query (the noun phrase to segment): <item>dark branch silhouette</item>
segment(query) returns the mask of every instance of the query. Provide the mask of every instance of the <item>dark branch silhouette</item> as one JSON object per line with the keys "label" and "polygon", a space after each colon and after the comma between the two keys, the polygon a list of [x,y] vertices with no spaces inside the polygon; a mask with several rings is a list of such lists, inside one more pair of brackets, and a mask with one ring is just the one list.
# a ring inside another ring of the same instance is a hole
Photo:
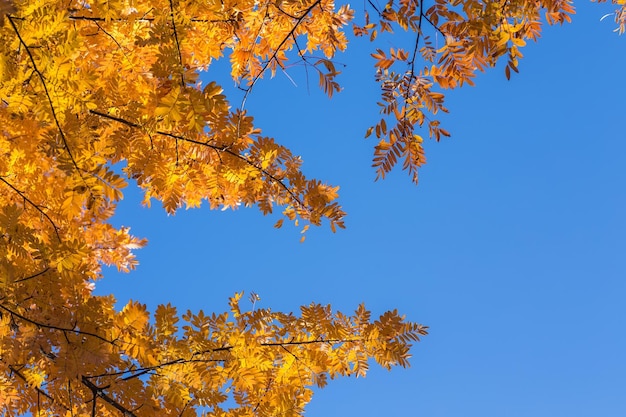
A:
{"label": "dark branch silhouette", "polygon": [[40,213],[45,217],[52,226],[55,232],[57,238],[60,242],[62,241],[59,233],[59,229],[54,222],[47,213],[43,211],[40,207],[27,197],[26,197],[24,193],[19,190],[5,179],[0,176],[0,180],[4,183],[14,191],[26,202],[36,209]]}
{"label": "dark branch silhouette", "polygon": [[93,337],[112,345],[115,345],[115,341],[108,340],[104,337],[94,333],[80,330],[75,328],[66,328],[39,322],[31,319],[15,311],[10,309],[4,305],[0,303],[0,309],[5,311],[11,315],[31,324],[39,327],[63,332],[64,334],[68,334],[67,333],[80,335]]}

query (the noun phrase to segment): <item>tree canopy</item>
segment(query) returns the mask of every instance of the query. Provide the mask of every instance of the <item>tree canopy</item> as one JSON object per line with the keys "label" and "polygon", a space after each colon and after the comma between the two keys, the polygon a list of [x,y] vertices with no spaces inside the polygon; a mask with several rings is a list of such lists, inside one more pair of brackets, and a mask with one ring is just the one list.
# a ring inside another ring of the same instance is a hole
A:
{"label": "tree canopy", "polygon": [[[159,306],[151,318],[144,305],[132,301],[121,311],[114,310],[114,298],[92,295],[93,282],[102,277],[102,264],[130,271],[136,264],[132,251],[146,244],[123,228],[114,228],[109,221],[129,179],[145,191],[145,204],[156,198],[170,214],[182,206],[221,208],[256,205],[265,214],[279,207],[286,219],[308,226],[327,222],[333,231],[344,226],[344,213],[337,202],[338,187],[304,177],[301,158],[262,133],[244,107],[257,82],[296,61],[318,73],[320,86],[329,97],[340,91],[340,73],[333,58],[348,47],[347,30],[372,41],[373,73],[381,86],[380,117],[365,134],[376,136],[373,166],[381,179],[399,163],[416,183],[425,159],[420,131],[437,140],[449,135],[437,118],[445,109],[443,91],[473,83],[474,76],[504,60],[506,77],[517,71],[523,45],[539,37],[542,25],[567,22],[574,10],[570,1],[455,1],[366,3],[363,13],[327,0],[283,1],[17,1],[1,0],[0,117],[3,125],[0,141],[0,408],[5,415],[197,415],[300,415],[312,394],[311,386],[324,386],[328,379],[343,375],[365,375],[370,358],[387,368],[408,365],[411,344],[426,333],[427,327],[407,321],[396,310],[374,319],[362,305],[351,315],[333,312],[328,305],[303,306],[299,315],[240,307],[241,293],[232,296],[229,313],[179,312],[171,305]],[[208,82],[213,61],[229,58],[232,78],[244,92],[243,102],[231,104],[217,81]],[[379,40],[403,30],[413,34],[410,48],[389,48]],[[618,30],[623,32],[626,18],[624,0],[615,0]],[[123,162],[123,176],[114,166]]]}

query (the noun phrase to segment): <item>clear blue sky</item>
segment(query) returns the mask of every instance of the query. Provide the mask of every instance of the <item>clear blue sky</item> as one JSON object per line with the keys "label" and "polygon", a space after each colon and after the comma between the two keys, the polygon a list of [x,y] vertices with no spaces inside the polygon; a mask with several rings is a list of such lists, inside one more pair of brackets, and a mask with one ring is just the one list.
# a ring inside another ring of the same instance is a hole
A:
{"label": "clear blue sky", "polygon": [[115,293],[121,305],[131,298],[147,303],[152,312],[158,303],[171,302],[183,311],[203,309],[208,312],[227,310],[227,298],[237,291],[255,291],[262,297],[261,306],[291,312],[313,300],[350,313],[362,302],[377,314],[396,307],[410,319],[431,326],[431,334],[413,348],[412,368],[387,372],[374,366],[367,378],[336,380],[314,397],[306,416],[543,417],[626,416],[626,192],[626,134],[624,127],[626,39],[612,32],[614,22],[599,18],[613,8],[580,3],[573,24],[546,30],[540,42],[525,48],[519,74],[507,81],[501,68],[479,77],[476,87],[448,93],[449,114],[444,123],[454,136],[439,143],[427,142],[428,163],[416,188],[401,170],[376,183],[371,161],[374,141],[362,139],[365,129],[378,117],[372,63],[366,42],[356,43],[338,60],[347,64],[340,81],[346,89],[330,101],[317,89],[317,76],[312,73],[308,89],[303,71],[293,67],[289,74],[299,86],[295,87],[284,74],[261,81],[246,104],[260,128],[303,157],[305,174],[341,186],[341,202],[348,213],[347,229],[334,235],[326,228],[309,231],[305,244],[298,244],[299,232],[287,223],[280,231],[272,227],[277,217],[264,217],[255,209],[221,212],[206,209],[183,211],[170,218],[155,204],[152,209],[141,208],[139,193],[128,189],[114,223],[130,226],[135,235],[149,239],[149,246],[137,252],[141,266],[128,276],[109,271],[97,285],[98,293]]}

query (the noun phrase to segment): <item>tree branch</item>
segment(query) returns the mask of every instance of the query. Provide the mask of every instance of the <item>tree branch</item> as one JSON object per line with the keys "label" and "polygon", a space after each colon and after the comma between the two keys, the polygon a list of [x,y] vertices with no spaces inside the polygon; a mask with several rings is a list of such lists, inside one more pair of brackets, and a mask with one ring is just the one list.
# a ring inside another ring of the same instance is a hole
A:
{"label": "tree branch", "polygon": [[[181,358],[175,359],[155,365],[146,367],[136,368],[112,372],[89,376],[85,376],[82,378],[95,378],[123,376],[122,380],[126,381],[169,366],[182,365],[192,363],[224,362],[228,359],[192,359],[196,356],[233,350],[233,346],[223,346],[223,347],[207,349],[202,351],[195,352],[191,355],[191,359],[185,359]],[[332,344],[341,343],[360,342],[364,339],[323,339],[307,341],[293,341],[260,343],[261,346],[270,347],[280,347],[299,360],[300,359],[284,346],[295,345],[304,345],[320,343],[328,343]],[[128,376],[123,375],[132,374]]]}
{"label": "tree branch", "polygon": [[[81,21],[106,22],[107,19],[100,17],[93,16],[75,15],[69,15],[68,18],[72,20]],[[190,21],[196,23],[236,23],[238,20],[230,18],[228,19],[207,19],[191,18]],[[156,19],[143,17],[141,18],[134,19],[134,21],[151,23]],[[114,19],[109,19],[110,21],[121,22],[128,22],[128,19],[120,18]]]}
{"label": "tree branch", "polygon": [[361,338],[354,339],[318,339],[307,341],[293,341],[293,340],[286,342],[275,342],[261,343],[261,346],[280,346],[282,347],[292,345],[303,345],[321,343],[335,344],[342,343],[354,343],[361,342],[364,340]]}
{"label": "tree branch", "polygon": [[44,274],[50,270],[50,267],[46,267],[46,268],[39,272],[29,276],[16,280],[13,282],[17,283],[29,280],[37,277]]}
{"label": "tree branch", "polygon": [[[129,369],[113,372],[109,372],[90,376],[86,376],[86,378],[94,378],[109,377],[122,376],[121,381],[127,381],[168,366],[179,365],[194,363],[225,362],[225,359],[187,359],[179,358],[152,366]],[[123,376],[127,374],[131,374],[133,375]]]}
{"label": "tree branch", "polygon": [[[52,403],[56,403],[58,404],[67,411],[70,411],[70,408],[69,408],[63,404],[58,401],[53,397],[43,390],[37,387],[33,387],[36,391],[37,393],[42,395],[52,402]],[[12,365],[8,365],[8,368],[16,375],[25,382],[29,387],[30,385],[27,379],[26,378],[21,372]]]}
{"label": "tree branch", "polygon": [[169,0],[170,10],[170,14],[176,46],[178,54],[179,62],[181,67],[180,70],[181,86],[184,87],[185,83],[184,74],[184,70],[182,56],[180,48],[180,45],[178,37],[174,15],[174,9],[173,0]]}
{"label": "tree branch", "polygon": [[8,186],[18,194],[24,201],[28,203],[44,216],[49,222],[52,226],[60,243],[62,241],[59,233],[59,229],[47,213],[44,212],[41,208],[28,198],[20,191],[14,186],[10,183],[3,178],[5,177],[0,176],[0,180]]}
{"label": "tree branch", "polygon": [[[311,212],[299,198],[282,180],[277,178],[265,169],[257,165],[242,155],[229,149],[227,146],[217,146],[204,142],[167,132],[157,130],[155,133],[178,140],[180,140],[202,146],[208,147],[214,150],[219,154],[223,152],[241,160],[259,171],[272,181],[278,184],[284,189],[285,189],[298,206],[307,212]],[[142,126],[138,124],[119,117],[114,116],[94,110],[89,110],[90,113],[98,116],[119,122],[133,128],[142,129]]]}
{"label": "tree branch", "polygon": [[19,40],[21,45],[25,48],[35,72],[38,76],[43,86],[45,94],[50,106],[52,116],[59,131],[60,136],[72,163],[76,169],[83,182],[85,181],[74,157],[69,147],[66,136],[61,127],[56,112],[56,110],[53,103],[43,74],[37,66],[29,46],[27,46],[15,24],[12,16],[6,15]]}
{"label": "tree branch", "polygon": [[24,316],[12,310],[1,304],[0,305],[0,309],[1,309],[18,318],[29,323],[42,328],[47,328],[47,329],[60,331],[67,335],[67,333],[71,333],[86,336],[90,336],[98,339],[112,345],[115,345],[115,342],[107,339],[95,333],[78,330],[75,328],[67,328],[46,324],[35,321]]}
{"label": "tree branch", "polygon": [[302,15],[298,17],[293,27],[287,35],[285,36],[272,55],[265,63],[261,70],[253,79],[250,84],[245,90],[244,96],[242,100],[241,109],[243,110],[248,97],[254,86],[267,69],[272,61],[275,60],[278,54],[288,39],[294,35],[295,31],[301,23],[306,17],[313,9],[313,8],[321,3],[321,0],[317,0],[312,4],[304,11]]}
{"label": "tree branch", "polygon": [[95,401],[98,396],[122,413],[124,417],[136,417],[136,415],[130,410],[124,407],[104,392],[107,387],[99,387],[94,384],[86,377],[82,375],[81,379],[82,383],[86,386],[91,390],[93,394],[94,408],[95,410]]}

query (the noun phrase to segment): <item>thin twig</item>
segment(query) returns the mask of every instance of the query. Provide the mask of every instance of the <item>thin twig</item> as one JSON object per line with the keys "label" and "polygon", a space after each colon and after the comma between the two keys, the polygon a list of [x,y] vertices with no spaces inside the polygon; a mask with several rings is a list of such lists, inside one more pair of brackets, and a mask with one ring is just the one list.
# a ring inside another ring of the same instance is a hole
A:
{"label": "thin twig", "polygon": [[[193,18],[189,21],[196,23],[235,23],[238,21],[232,18],[224,19],[203,19]],[[102,22],[106,22],[107,19],[100,17],[77,15],[70,15],[68,19],[75,20]],[[154,21],[154,18],[147,18],[142,18],[132,19],[138,22],[146,22],[150,23]],[[128,19],[122,18],[117,18],[115,19],[109,19],[107,20],[118,22],[128,22]]]}
{"label": "thin twig", "polygon": [[95,411],[95,406],[96,396],[101,398],[122,413],[126,417],[137,417],[134,413],[120,404],[104,392],[105,388],[98,387],[94,384],[86,377],[82,375],[81,382],[91,390],[94,397],[93,399],[94,403],[93,408]]}
{"label": "thin twig", "polygon": [[[122,376],[121,380],[126,381],[149,373],[165,367],[193,363],[225,362],[228,359],[192,359],[196,356],[220,352],[227,352],[232,350],[234,346],[224,346],[222,347],[208,349],[196,352],[191,355],[191,359],[187,359],[179,358],[148,367],[136,368],[82,377],[85,378],[92,378],[113,377]],[[312,344],[322,344],[353,343],[362,342],[364,339],[319,339],[307,341],[297,341],[273,342],[261,343],[260,345],[266,347],[280,347],[298,359],[295,355],[288,350],[285,346],[298,346]],[[127,374],[133,374],[125,376]]]}
{"label": "thin twig", "polygon": [[379,9],[371,0],[367,0],[367,1],[372,8],[377,12],[380,17],[382,14]]}
{"label": "thin twig", "polygon": [[[110,372],[89,376],[86,378],[94,378],[109,377],[122,376],[121,381],[127,381],[169,366],[180,365],[192,363],[199,363],[222,362],[226,361],[226,359],[187,359],[179,358],[173,360],[161,363],[156,365],[145,367],[128,369],[114,372]],[[131,374],[132,375],[124,376],[127,374]]]}
{"label": "thin twig", "polygon": [[0,181],[4,182],[8,186],[16,192],[24,201],[28,203],[44,216],[49,222],[52,226],[60,243],[62,241],[59,233],[59,229],[47,213],[44,212],[41,208],[28,198],[23,193],[10,183],[0,176]]}
{"label": "thin twig", "polygon": [[[41,389],[37,387],[33,387],[36,391],[37,393],[42,395],[52,402],[58,404],[67,411],[71,409],[66,406],[57,400],[49,394]],[[8,365],[8,367],[11,371],[13,373],[28,384],[30,386],[27,379],[26,378],[21,372],[12,365]]]}
{"label": "thin twig", "polygon": [[[231,150],[226,146],[217,146],[204,142],[167,132],[157,130],[154,132],[160,135],[206,147],[211,148],[219,154],[222,152],[232,156],[241,160],[259,171],[272,181],[280,185],[291,197],[297,204],[301,208],[307,212],[310,211],[297,195],[282,181],[269,172],[248,159],[244,156]],[[110,115],[94,110],[90,110],[90,113],[101,117],[110,119],[134,128],[142,129],[141,125],[132,122],[125,119]]]}
{"label": "thin twig", "polygon": [[43,74],[38,68],[29,46],[24,41],[15,24],[12,16],[6,15],[19,40],[25,49],[33,66],[34,71],[38,76],[43,86],[45,94],[49,103],[52,115],[63,143],[72,163],[73,164],[82,180],[86,183],[74,157],[69,147],[66,136],[62,129],[56,113],[56,111]]}
{"label": "thin twig", "polygon": [[44,274],[50,270],[50,267],[46,267],[45,269],[39,272],[29,276],[13,281],[16,283],[23,282],[37,277]]}
{"label": "thin twig", "polygon": [[180,70],[181,86],[185,87],[184,70],[182,56],[175,22],[174,13],[174,9],[173,0],[169,0],[170,8],[170,14],[173,30],[176,45],[178,53],[179,60],[180,66]]}
{"label": "thin twig", "polygon": [[244,96],[242,100],[241,109],[242,111],[245,107],[246,101],[254,86],[268,68],[272,61],[274,61],[284,45],[290,37],[292,37],[297,29],[301,23],[308,15],[313,9],[316,6],[321,3],[321,0],[317,0],[306,9],[302,15],[298,18],[290,32],[286,35],[278,46],[274,51],[271,57],[266,61],[261,70],[253,79],[250,84],[245,90]]}
{"label": "thin twig", "polygon": [[425,14],[423,16],[430,25],[438,31],[441,35],[445,37],[446,35],[438,26],[434,24],[430,18]]}
{"label": "thin twig", "polygon": [[67,336],[67,333],[71,333],[85,336],[89,336],[93,337],[110,344],[115,346],[115,343],[97,334],[90,332],[78,330],[75,328],[66,328],[47,324],[38,322],[22,315],[12,310],[1,304],[0,305],[0,309],[1,309],[18,318],[41,328],[47,328],[47,329],[60,331]]}

